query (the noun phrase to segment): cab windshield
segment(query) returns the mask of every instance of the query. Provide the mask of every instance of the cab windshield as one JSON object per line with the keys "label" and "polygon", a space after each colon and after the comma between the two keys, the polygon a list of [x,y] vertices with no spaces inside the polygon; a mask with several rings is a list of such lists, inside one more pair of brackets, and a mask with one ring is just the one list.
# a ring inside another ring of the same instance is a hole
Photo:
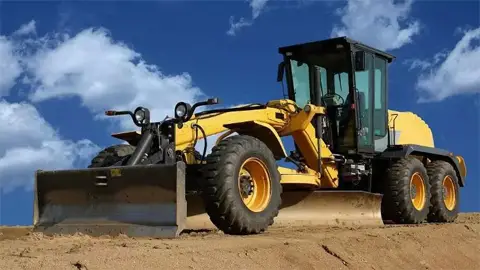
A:
{"label": "cab windshield", "polygon": [[319,72],[320,78],[320,91],[323,98],[322,101],[325,102],[324,106],[338,106],[345,105],[348,103],[347,99],[349,91],[348,67],[344,57],[339,54],[327,54],[317,58],[313,55],[310,60],[312,64],[307,64],[296,60],[290,59],[290,65],[292,72],[292,77],[294,94],[294,98],[299,107],[303,107],[309,103],[313,103],[314,96],[311,95],[310,86],[310,69],[315,69],[315,72]]}

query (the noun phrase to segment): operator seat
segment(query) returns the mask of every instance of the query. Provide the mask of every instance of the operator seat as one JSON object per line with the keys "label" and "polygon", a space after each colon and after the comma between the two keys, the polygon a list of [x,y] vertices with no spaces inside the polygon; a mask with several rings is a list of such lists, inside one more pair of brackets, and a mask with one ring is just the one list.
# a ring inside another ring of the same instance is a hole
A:
{"label": "operator seat", "polygon": [[[355,107],[351,107],[353,103],[354,105],[354,101],[349,93],[346,98],[346,102],[342,109],[341,116],[339,122],[339,133],[340,145],[351,146],[355,145],[354,139],[356,139],[355,132]],[[357,100],[360,106],[359,115],[361,121],[363,122],[365,111],[365,104],[366,106],[365,97],[365,93],[361,92],[356,89],[355,92],[357,96]]]}

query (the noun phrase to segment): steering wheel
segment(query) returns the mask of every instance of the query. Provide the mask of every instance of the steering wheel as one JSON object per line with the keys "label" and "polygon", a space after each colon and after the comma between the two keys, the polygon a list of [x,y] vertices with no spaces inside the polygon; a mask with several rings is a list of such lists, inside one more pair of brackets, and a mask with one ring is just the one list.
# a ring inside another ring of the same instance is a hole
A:
{"label": "steering wheel", "polygon": [[329,93],[322,96],[322,101],[328,106],[340,106],[344,104],[345,103],[345,99],[343,97],[336,93]]}

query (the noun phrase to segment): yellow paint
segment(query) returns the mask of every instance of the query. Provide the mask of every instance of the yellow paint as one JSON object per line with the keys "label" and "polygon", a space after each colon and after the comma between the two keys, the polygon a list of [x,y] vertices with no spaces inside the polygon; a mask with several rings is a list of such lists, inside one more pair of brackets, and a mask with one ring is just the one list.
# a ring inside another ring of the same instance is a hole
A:
{"label": "yellow paint", "polygon": [[[325,114],[325,109],[311,105],[307,105],[311,108],[308,112],[302,111],[296,115],[292,115],[290,123],[287,127],[280,132],[281,137],[282,136],[292,135],[295,141],[306,161],[307,166],[318,172],[318,142],[315,136],[315,129],[311,122],[316,113]],[[321,146],[321,154],[323,165],[322,171],[321,187],[338,187],[338,171],[335,163],[333,163],[334,158],[331,152],[323,140],[320,140]]]}
{"label": "yellow paint", "polygon": [[114,177],[120,177],[121,175],[121,170],[117,168],[115,169],[111,169],[110,172],[111,176]]}
{"label": "yellow paint", "polygon": [[445,194],[444,201],[445,207],[450,211],[452,211],[455,207],[457,203],[456,192],[456,188],[454,184],[453,180],[450,176],[446,175],[443,181],[443,186]]}
{"label": "yellow paint", "polygon": [[[332,154],[323,141],[321,141],[321,152],[323,167],[320,174],[316,173],[318,166],[318,156],[317,149],[318,143],[315,137],[315,130],[311,122],[316,113],[325,114],[325,108],[309,104],[307,112],[298,107],[294,101],[286,99],[268,101],[266,108],[218,113],[214,113],[198,116],[194,116],[180,128],[176,127],[176,150],[182,151],[192,147],[196,134],[193,124],[197,124],[203,128],[207,137],[224,132],[217,142],[234,132],[251,135],[263,141],[272,151],[277,158],[281,158],[287,155],[286,151],[281,140],[282,136],[293,136],[306,160],[307,174],[294,171],[290,171],[282,176],[282,183],[290,183],[312,185],[323,187],[338,187],[338,172],[334,163]],[[139,132],[133,131],[113,134],[112,136],[126,141],[139,137]],[[184,158],[188,164],[193,164],[195,160],[192,153],[187,151]],[[198,132],[198,140],[204,139],[202,132]]]}
{"label": "yellow paint", "polygon": [[426,197],[426,187],[424,183],[424,180],[420,174],[421,173],[415,172],[411,177],[410,184],[411,188],[410,192],[411,198],[412,203],[415,208],[416,209],[420,211],[424,208],[427,200]]}
{"label": "yellow paint", "polygon": [[[395,130],[400,132],[400,136],[396,136],[395,140],[396,144],[400,145],[409,144],[415,144],[430,147],[434,147],[434,140],[432,132],[427,123],[417,115],[411,112],[402,112],[391,110],[388,111],[389,122],[389,126],[392,131],[394,122],[395,124]],[[392,140],[393,143],[393,137]]]}
{"label": "yellow paint", "polygon": [[[240,168],[238,186],[239,191],[243,202],[247,207],[247,208],[253,212],[262,212],[267,206],[271,199],[271,193],[270,178],[265,164],[259,159],[254,157],[250,157],[244,162]],[[247,184],[247,190],[243,190],[242,184]],[[253,187],[248,185],[253,184]]]}
{"label": "yellow paint", "polygon": [[298,184],[314,186],[315,187],[320,185],[320,180],[317,173],[316,172],[312,170],[308,170],[307,172],[303,173],[299,172],[296,170],[278,166],[278,170],[281,175],[281,184]]}
{"label": "yellow paint", "polygon": [[457,159],[459,163],[459,171],[462,177],[465,178],[467,173],[467,171],[464,158],[460,156],[456,156]]}
{"label": "yellow paint", "polygon": [[[275,118],[276,113],[281,114],[287,119],[287,114],[284,110],[268,107],[270,108],[242,111],[235,111],[223,113],[216,113],[194,117],[189,121],[185,123],[180,130],[177,126],[176,133],[176,146],[177,150],[183,150],[191,146],[195,138],[195,129],[191,125],[195,123],[201,126],[205,131],[207,136],[213,135],[228,131],[228,128],[224,125],[253,121],[255,121],[270,125],[274,129],[283,127],[286,124],[284,120]],[[203,138],[203,134],[199,131],[198,136],[199,140]]]}
{"label": "yellow paint", "polygon": [[[427,123],[424,120],[414,113],[410,112],[402,112],[391,110],[388,111],[389,119],[389,128],[393,131],[393,123],[395,123],[395,130],[400,132],[399,136],[396,136],[395,140],[396,144],[400,145],[411,144],[415,144],[424,146],[429,147],[435,147],[433,134]],[[465,161],[463,157],[459,156],[454,156],[452,152],[450,156],[457,158],[459,165],[458,167],[460,175],[465,179],[467,172]],[[421,160],[424,158],[419,156],[418,159]],[[393,143],[393,137],[392,140]]]}
{"label": "yellow paint", "polygon": [[[315,136],[315,129],[311,122],[316,114],[325,114],[326,109],[309,104],[304,108],[299,108],[294,101],[286,99],[268,101],[265,108],[261,107],[243,111],[235,111],[207,114],[193,117],[180,128],[176,127],[176,150],[182,151],[192,147],[196,134],[193,124],[201,126],[205,131],[207,136],[223,133],[216,142],[217,143],[234,132],[251,135],[263,141],[272,151],[276,158],[286,157],[286,151],[280,138],[286,136],[292,136],[304,157],[307,168],[307,174],[283,169],[282,178],[282,183],[289,183],[313,185],[325,188],[338,187],[338,171],[331,152],[323,140],[320,139],[322,163],[323,167],[318,170],[318,142]],[[434,142],[432,132],[429,127],[420,117],[413,113],[388,110],[389,128],[392,129],[395,122],[395,130],[401,133],[396,138],[396,144],[416,144],[434,148]],[[111,134],[114,137],[128,141],[136,139],[140,136],[138,131]],[[466,166],[463,158],[457,155],[460,165],[460,172],[462,176],[466,176]],[[186,160],[189,165],[196,161],[192,154],[186,154]],[[204,139],[202,132],[198,132],[198,140]],[[315,172],[320,170],[320,177]]]}
{"label": "yellow paint", "polygon": [[[191,146],[195,138],[195,130],[192,126],[193,123],[200,125],[205,131],[207,136],[209,136],[230,130],[242,134],[248,134],[257,137],[269,146],[277,157],[285,156],[286,152],[280,137],[292,135],[295,140],[306,160],[306,165],[312,170],[317,170],[317,161],[318,159],[317,148],[318,143],[315,137],[315,130],[311,122],[316,113],[325,113],[325,108],[310,105],[310,110],[307,112],[299,109],[293,101],[289,100],[275,100],[267,103],[267,107],[253,110],[225,112],[223,113],[215,113],[194,117],[183,125],[183,128],[176,130],[176,137],[177,143],[176,150],[183,150]],[[287,175],[282,181],[293,182],[300,184],[309,184],[314,183],[323,187],[338,187],[338,172],[334,163],[332,154],[323,141],[321,141],[321,154],[324,166],[321,172],[321,179],[301,175],[297,180],[292,180],[291,174]],[[199,141],[204,136],[199,132]]]}
{"label": "yellow paint", "polygon": [[279,158],[283,158],[287,156],[287,154],[280,137],[276,130],[270,125],[257,121],[250,121],[244,122],[231,124],[227,124],[224,126],[243,135],[249,135],[257,138],[264,142],[272,151],[275,156]]}

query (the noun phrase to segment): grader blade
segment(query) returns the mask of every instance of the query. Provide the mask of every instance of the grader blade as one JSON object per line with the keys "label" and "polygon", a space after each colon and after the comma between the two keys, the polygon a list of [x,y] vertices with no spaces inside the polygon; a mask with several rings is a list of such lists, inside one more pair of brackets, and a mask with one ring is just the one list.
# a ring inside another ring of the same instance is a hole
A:
{"label": "grader blade", "polygon": [[78,232],[94,236],[124,234],[130,236],[146,236],[164,238],[174,238],[184,229],[187,209],[185,195],[185,165],[182,161],[173,165],[160,165],[94,168],[78,170],[48,171],[39,171],[36,175],[34,219],[34,231],[50,234],[73,234]]}
{"label": "grader blade", "polygon": [[[285,191],[282,195],[282,204],[278,215],[275,219],[272,227],[299,227],[307,225],[318,226],[333,226],[337,227],[362,226],[383,226],[383,222],[381,214],[381,207],[382,195],[373,193],[358,191]],[[187,196],[187,219],[185,228],[190,230],[215,229],[215,227],[206,214],[200,196]]]}
{"label": "grader blade", "polygon": [[283,200],[282,208],[279,214],[278,223],[284,226],[294,226],[298,224],[305,225],[349,226],[382,226],[383,222],[381,214],[381,207],[382,195],[367,192],[357,191],[287,191],[282,198]]}

